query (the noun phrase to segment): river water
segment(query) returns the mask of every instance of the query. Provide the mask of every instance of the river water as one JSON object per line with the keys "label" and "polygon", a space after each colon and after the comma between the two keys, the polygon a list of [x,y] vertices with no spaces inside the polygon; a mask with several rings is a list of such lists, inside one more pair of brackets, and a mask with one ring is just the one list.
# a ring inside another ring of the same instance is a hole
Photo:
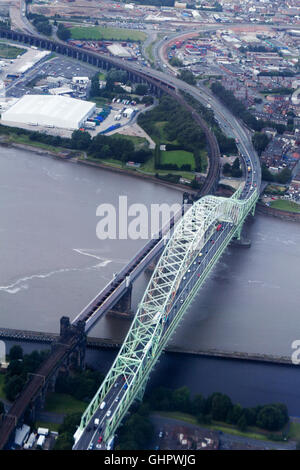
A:
{"label": "river water", "polygon": [[[182,196],[180,192],[151,182],[111,172],[69,163],[21,150],[0,148],[0,282],[1,326],[53,332],[58,331],[60,317],[64,314],[74,318],[91,298],[110,280],[114,272],[119,271],[145,242],[144,240],[99,240],[96,236],[96,207],[103,202],[117,205],[119,195],[128,195],[128,204],[139,202],[144,203],[181,202]],[[300,269],[300,225],[262,216],[256,216],[245,226],[246,235],[253,242],[250,249],[229,247],[184,318],[171,342],[186,349],[212,348],[239,351],[290,355],[292,341],[300,338],[300,291],[299,287]],[[123,337],[129,325],[128,321],[105,317],[91,332],[92,336],[118,339]],[[139,301],[150,277],[144,273],[134,286],[133,306]]]}

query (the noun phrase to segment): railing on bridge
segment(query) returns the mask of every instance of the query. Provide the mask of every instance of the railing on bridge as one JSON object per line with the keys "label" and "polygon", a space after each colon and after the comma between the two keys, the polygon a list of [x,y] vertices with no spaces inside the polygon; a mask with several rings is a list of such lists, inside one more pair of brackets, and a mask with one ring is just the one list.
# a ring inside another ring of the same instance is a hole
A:
{"label": "railing on bridge", "polygon": [[103,315],[115,305],[129,287],[129,286],[148,265],[153,259],[160,254],[164,247],[165,240],[165,236],[169,234],[180,218],[185,209],[186,205],[182,205],[162,227],[137,253],[127,264],[92,300],[79,314],[71,323],[75,324],[79,321],[85,321],[85,331],[88,332],[100,318]]}
{"label": "railing on bridge", "polygon": [[[78,442],[83,432],[96,411],[117,382],[125,376],[128,387],[123,394],[110,419],[106,421],[104,432],[104,441],[108,442],[122,420],[133,401],[137,398],[142,396],[150,373],[159,356],[192,300],[233,237],[240,237],[242,226],[249,212],[254,210],[259,194],[255,187],[247,200],[239,200],[241,188],[230,198],[220,198],[212,196],[205,196],[193,205],[179,222],[160,259],[152,276],[129,331],[120,351],[97,393],[84,413],[76,437]],[[210,248],[206,251],[207,261],[203,265],[203,269],[195,279],[188,295],[175,313],[171,310],[177,301],[177,294],[184,286],[184,276],[201,251],[207,244],[209,238],[219,222],[223,222],[227,229],[220,235],[219,244]]]}

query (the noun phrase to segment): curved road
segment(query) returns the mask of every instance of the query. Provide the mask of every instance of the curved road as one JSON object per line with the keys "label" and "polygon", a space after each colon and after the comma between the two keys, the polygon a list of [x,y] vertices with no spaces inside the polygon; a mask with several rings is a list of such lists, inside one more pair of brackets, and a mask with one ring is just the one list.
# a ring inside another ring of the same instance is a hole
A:
{"label": "curved road", "polygon": [[[198,89],[179,80],[175,77],[155,70],[151,70],[151,76],[161,80],[179,89],[188,93],[203,104],[207,106],[209,104],[215,112],[215,116],[225,133],[235,137],[245,165],[246,170],[245,185],[240,196],[241,199],[247,199],[255,189],[260,187],[261,181],[261,170],[259,160],[257,155],[253,148],[251,141],[251,134],[206,88],[202,87]],[[107,422],[118,407],[119,403],[131,382],[127,383],[126,366],[123,374],[119,376],[112,387],[108,392],[105,399],[95,412],[87,427],[83,433],[78,435],[74,449],[95,449],[100,450],[110,448],[110,443],[103,443],[104,430]],[[202,265],[208,263],[224,237],[231,231],[232,227],[227,223],[223,223],[222,231],[209,239],[203,249],[203,256],[197,265],[188,270],[184,278],[184,283],[179,289],[177,293],[177,299],[178,303],[183,302],[188,290],[189,279],[197,275],[197,270],[203,269]],[[140,72],[144,72],[145,67],[134,67]],[[98,423],[93,425],[96,418]],[[145,73],[150,74],[148,69]],[[165,60],[161,55],[161,60]]]}
{"label": "curved road", "polygon": [[[168,74],[145,67],[130,64],[131,69],[146,77],[150,77],[158,80],[177,89],[188,93],[204,105],[209,105],[213,108],[216,118],[226,133],[232,135],[237,141],[238,146],[245,163],[245,168],[249,167],[249,171],[246,171],[246,180],[244,188],[240,196],[241,199],[248,199],[257,186],[259,189],[261,182],[261,172],[258,158],[252,146],[251,139],[251,135],[235,117],[204,87],[197,88],[186,83],[173,76],[173,74]],[[127,384],[126,367],[124,372],[116,381],[106,396],[105,403],[102,408],[98,407],[83,435],[79,436],[75,448],[95,448],[102,449],[106,447],[102,442],[103,430],[107,421],[118,407],[119,403],[131,383]],[[178,303],[182,295],[184,300],[188,290],[189,279],[198,275],[197,271],[201,270],[202,266],[209,262],[215,251],[222,243],[223,238],[230,235],[232,227],[227,223],[223,225],[222,231],[215,235],[213,241],[211,238],[203,248],[204,252],[200,262],[187,273],[189,273],[184,279],[184,284],[178,294]],[[114,63],[121,68],[125,65],[122,60],[114,60]],[[99,418],[100,422],[93,430],[93,422],[95,418]],[[126,68],[130,65],[126,63]],[[148,353],[144,351],[143,354]]]}

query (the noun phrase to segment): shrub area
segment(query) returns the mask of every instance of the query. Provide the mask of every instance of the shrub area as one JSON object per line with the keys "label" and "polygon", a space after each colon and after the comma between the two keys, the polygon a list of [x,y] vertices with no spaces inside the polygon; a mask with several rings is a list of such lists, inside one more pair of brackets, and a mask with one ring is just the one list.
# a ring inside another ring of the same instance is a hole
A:
{"label": "shrub area", "polygon": [[184,387],[174,390],[163,387],[159,387],[151,392],[151,395],[147,396],[147,401],[152,410],[171,411],[176,411],[184,413],[188,413],[195,417],[199,423],[206,424],[210,424],[214,421],[221,422],[236,426],[241,431],[246,431],[248,426],[255,426],[263,430],[274,432],[280,431],[289,421],[288,411],[286,406],[281,403],[270,404],[248,408],[243,407],[239,404],[234,404],[227,395],[217,392],[210,395],[206,398],[199,394],[195,395],[192,399],[188,388]]}

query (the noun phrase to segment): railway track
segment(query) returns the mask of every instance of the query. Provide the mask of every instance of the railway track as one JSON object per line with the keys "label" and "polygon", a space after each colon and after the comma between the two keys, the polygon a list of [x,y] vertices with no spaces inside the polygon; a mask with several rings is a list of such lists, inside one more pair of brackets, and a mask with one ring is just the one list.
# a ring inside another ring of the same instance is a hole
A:
{"label": "railway track", "polygon": [[[64,55],[68,56],[68,50],[78,53],[77,59],[83,56],[78,54],[84,54],[92,59],[100,59],[103,61],[107,61],[118,68],[122,68],[138,76],[151,85],[158,88],[163,92],[168,94],[172,97],[182,106],[190,112],[193,118],[205,134],[209,150],[209,168],[207,177],[202,187],[197,196],[200,197],[213,192],[216,184],[219,178],[219,164],[220,150],[215,136],[201,117],[190,104],[188,104],[175,87],[168,85],[160,80],[133,69],[127,64],[121,64],[108,57],[82,50],[73,46],[71,48],[66,45],[63,49],[61,43],[49,40],[44,40],[44,48],[48,48],[46,44],[54,50],[59,45]],[[63,358],[76,344],[78,340],[78,336],[74,334],[65,344],[59,344],[52,350],[51,354],[37,372],[28,382],[18,398],[12,406],[8,415],[2,416],[0,431],[0,449],[4,448],[10,436],[18,422],[39,392],[42,388],[46,380]],[[20,38],[26,36],[16,34],[17,41],[22,42]],[[9,32],[11,36],[15,32]],[[39,47],[43,48],[42,43]],[[39,41],[43,41],[39,37]]]}

